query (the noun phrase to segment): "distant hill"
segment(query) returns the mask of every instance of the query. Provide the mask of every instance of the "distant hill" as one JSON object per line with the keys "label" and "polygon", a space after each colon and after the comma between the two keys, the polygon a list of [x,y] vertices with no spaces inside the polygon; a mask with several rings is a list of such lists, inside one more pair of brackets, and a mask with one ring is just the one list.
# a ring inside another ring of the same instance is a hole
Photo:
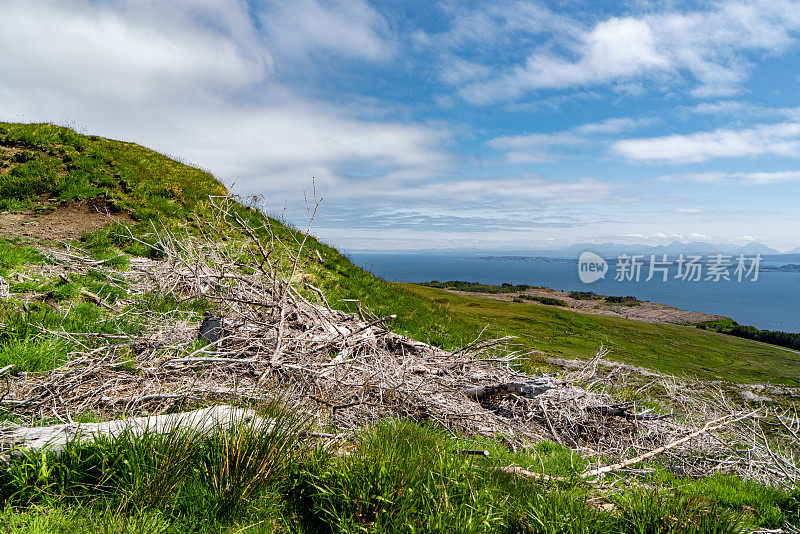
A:
{"label": "distant hill", "polygon": [[531,256],[567,258],[577,258],[583,251],[591,251],[605,258],[612,258],[622,254],[639,254],[648,255],[653,254],[674,256],[680,254],[693,254],[706,255],[719,253],[731,255],[742,254],[751,254],[773,255],[780,254],[780,251],[757,242],[752,242],[743,246],[732,244],[718,244],[703,242],[692,242],[684,243],[675,241],[667,245],[648,245],[636,244],[630,245],[614,243],[593,244],[589,243],[581,243],[558,249],[534,250],[525,254]]}

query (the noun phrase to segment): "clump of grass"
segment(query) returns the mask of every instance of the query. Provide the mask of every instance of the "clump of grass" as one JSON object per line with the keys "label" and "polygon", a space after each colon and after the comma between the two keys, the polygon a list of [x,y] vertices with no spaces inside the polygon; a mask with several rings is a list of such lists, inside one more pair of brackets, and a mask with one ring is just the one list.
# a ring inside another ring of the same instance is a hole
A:
{"label": "clump of grass", "polygon": [[200,462],[205,483],[210,489],[211,500],[209,509],[218,516],[226,518],[234,516],[236,512],[280,480],[285,480],[292,466],[299,458],[302,452],[298,446],[299,436],[305,424],[302,420],[281,410],[275,405],[270,405],[266,411],[270,417],[256,418],[250,421],[235,421],[227,428],[216,431],[207,439],[202,450]]}
{"label": "clump of grass", "polygon": [[0,511],[0,523],[3,527],[3,532],[9,534],[52,534],[56,533],[83,534],[157,534],[182,533],[190,530],[192,526],[173,522],[158,511],[143,511],[134,517],[122,515],[118,510],[100,508],[88,509],[57,505],[36,504],[21,510],[10,507]]}
{"label": "clump of grass", "polygon": [[11,271],[22,265],[29,264],[35,264],[39,265],[45,263],[45,258],[32,247],[25,245],[18,239],[0,239],[0,275],[6,276]]}
{"label": "clump of grass", "polygon": [[698,479],[685,479],[676,477],[658,469],[653,481],[663,487],[670,488],[674,491],[688,496],[708,499],[733,512],[746,510],[752,515],[756,524],[766,528],[780,528],[787,519],[796,523],[799,518],[797,514],[800,503],[798,490],[791,491],[763,485],[728,474],[717,473],[710,477]]}
{"label": "clump of grass", "polygon": [[52,157],[40,157],[14,165],[9,174],[0,178],[0,198],[19,200],[28,200],[46,194],[52,189],[53,185],[58,183],[60,179],[58,172],[62,169],[62,163],[59,159]]}
{"label": "clump of grass", "polygon": [[72,345],[64,340],[48,338],[41,338],[33,340],[14,340],[0,345],[0,368],[14,364],[14,372],[40,372],[50,370],[66,361],[66,356]]}
{"label": "clump of grass", "polygon": [[545,491],[541,488],[533,488],[533,490],[513,508],[509,518],[506,532],[517,534],[546,534],[595,533],[600,534],[624,531],[614,529],[613,520],[596,508],[588,504],[585,497],[578,492],[560,489]]}
{"label": "clump of grass", "polygon": [[397,421],[377,426],[362,436],[357,454],[335,462],[323,456],[301,474],[294,489],[295,508],[309,530],[321,532],[347,532],[368,529],[373,532],[428,531],[481,532],[495,530],[502,522],[503,513],[496,504],[505,499],[474,477],[469,458],[458,454],[453,444],[448,444],[437,431],[402,421]]}
{"label": "clump of grass", "polygon": [[618,501],[620,515],[618,521],[622,531],[639,534],[677,534],[681,533],[692,534],[738,534],[743,530],[744,524],[742,514],[733,512],[712,501],[701,498],[681,494],[671,495],[652,490],[644,491],[640,490],[631,492]]}

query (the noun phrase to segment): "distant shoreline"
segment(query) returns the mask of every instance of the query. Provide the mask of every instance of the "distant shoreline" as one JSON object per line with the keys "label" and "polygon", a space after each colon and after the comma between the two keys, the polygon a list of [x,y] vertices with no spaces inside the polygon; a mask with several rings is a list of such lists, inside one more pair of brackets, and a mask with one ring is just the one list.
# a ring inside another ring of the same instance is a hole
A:
{"label": "distant shoreline", "polygon": [[[539,263],[561,263],[578,264],[578,258],[560,258],[540,256],[468,256],[470,257],[455,258],[459,260],[500,261]],[[800,264],[787,264],[783,265],[759,265],[759,272],[785,272],[800,273]],[[607,262],[612,265],[616,264],[616,258],[606,258]],[[698,265],[708,265],[708,262],[699,261]]]}
{"label": "distant shoreline", "polygon": [[[579,313],[598,315],[614,316],[643,322],[681,324],[695,324],[727,320],[727,317],[720,315],[681,309],[661,303],[631,299],[619,299],[623,301],[609,302],[609,296],[591,294],[587,292],[569,292],[540,287],[529,287],[521,291],[514,291],[493,293],[486,291],[469,291],[447,288],[445,286],[444,290],[459,294],[476,296],[509,302],[522,302],[533,304],[545,305]],[[594,296],[580,298],[571,296],[577,293]]]}

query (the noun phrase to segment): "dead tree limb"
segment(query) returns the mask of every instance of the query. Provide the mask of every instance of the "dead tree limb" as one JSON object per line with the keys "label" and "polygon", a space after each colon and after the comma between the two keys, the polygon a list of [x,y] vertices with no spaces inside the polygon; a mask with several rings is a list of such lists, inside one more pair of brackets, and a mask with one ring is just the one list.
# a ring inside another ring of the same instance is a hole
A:
{"label": "dead tree limb", "polygon": [[235,422],[253,421],[259,418],[253,411],[224,405],[187,412],[145,417],[139,417],[96,423],[78,423],[36,427],[13,426],[0,428],[0,446],[5,449],[26,450],[38,450],[46,447],[55,452],[62,450],[67,443],[72,441],[87,442],[99,436],[114,438],[127,431],[139,435],[149,432],[162,434],[178,429],[188,429],[202,433],[206,433],[218,428],[225,428]]}
{"label": "dead tree limb", "polygon": [[562,384],[551,377],[546,377],[523,383],[511,382],[475,387],[463,391],[464,395],[473,400],[480,400],[492,397],[502,396],[517,395],[528,397],[534,397],[549,390],[557,388]]}

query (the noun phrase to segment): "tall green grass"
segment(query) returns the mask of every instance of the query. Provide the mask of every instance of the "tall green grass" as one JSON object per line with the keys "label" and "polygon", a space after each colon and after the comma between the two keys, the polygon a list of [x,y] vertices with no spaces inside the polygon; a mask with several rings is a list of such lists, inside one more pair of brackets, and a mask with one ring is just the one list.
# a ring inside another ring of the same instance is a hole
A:
{"label": "tall green grass", "polygon": [[36,372],[47,371],[64,363],[68,352],[72,348],[72,344],[66,341],[49,338],[39,338],[37,339],[16,339],[0,345],[0,368],[14,364],[15,371],[30,372]]}
{"label": "tall green grass", "polygon": [[263,418],[233,420],[229,426],[204,435],[177,424],[163,432],[127,430],[114,438],[100,437],[89,443],[70,442],[62,451],[21,451],[0,474],[0,507],[17,510],[36,505],[48,505],[55,508],[68,504],[91,508],[106,508],[134,518],[144,511],[158,511],[172,522],[222,525],[251,518],[254,512],[273,509],[276,488],[285,487],[292,468],[305,453],[300,440],[306,423],[295,414],[287,412],[272,404],[262,409]]}
{"label": "tall green grass", "polygon": [[[571,451],[552,445],[525,452],[492,453],[488,458],[463,455],[462,448],[482,446],[498,452],[503,445],[485,439],[476,444],[435,428],[403,421],[387,421],[357,435],[356,447],[344,455],[333,454],[304,442],[304,423],[295,416],[273,408],[273,423],[268,425],[240,421],[203,437],[179,428],[165,434],[124,434],[117,439],[69,445],[61,455],[45,452],[27,452],[0,472],[0,519],[5,525],[58,524],[97,525],[99,513],[107,513],[133,525],[137,523],[162,531],[187,532],[264,531],[404,533],[408,532],[499,533],[732,533],[766,521],[733,497],[744,488],[728,488],[727,494],[684,480],[673,490],[668,483],[661,490],[619,485],[612,492],[579,481],[559,483],[521,479],[494,469],[508,464],[512,453],[517,464],[546,466],[542,455],[554,462],[550,467],[568,475],[584,468],[570,461]],[[790,499],[783,501],[773,522],[794,518]]]}
{"label": "tall green grass", "polygon": [[7,276],[9,272],[20,266],[28,264],[41,264],[45,263],[44,257],[32,247],[24,244],[18,239],[0,239],[0,275]]}
{"label": "tall green grass", "polygon": [[[350,456],[335,458],[318,453],[299,471],[290,495],[292,507],[307,532],[421,532],[590,533],[667,533],[692,532],[725,533],[738,532],[745,523],[740,512],[713,501],[680,494],[625,490],[614,500],[614,511],[603,511],[594,502],[600,494],[576,482],[560,484],[524,480],[496,471],[495,467],[507,464],[507,457],[476,458],[459,453],[465,443],[440,430],[404,422],[381,424],[361,436],[358,448]],[[516,455],[520,463],[534,463],[535,451]],[[558,452],[562,462],[571,453],[554,445],[549,452]]]}

